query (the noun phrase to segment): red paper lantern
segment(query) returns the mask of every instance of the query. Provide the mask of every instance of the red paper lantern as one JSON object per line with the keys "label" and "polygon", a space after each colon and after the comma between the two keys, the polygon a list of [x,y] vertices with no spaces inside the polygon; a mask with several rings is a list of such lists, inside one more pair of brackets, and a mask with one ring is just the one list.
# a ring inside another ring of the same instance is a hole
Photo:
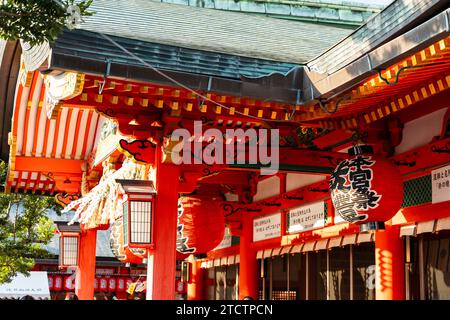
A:
{"label": "red paper lantern", "polygon": [[224,216],[218,202],[209,202],[191,201],[185,198],[184,201],[179,203],[178,218],[177,247],[177,251],[182,254],[199,254],[208,252],[215,248],[222,240],[224,236],[225,226],[225,221]]}
{"label": "red paper lantern", "polygon": [[94,280],[94,289],[95,291],[98,290],[99,286],[99,277],[95,277]]}
{"label": "red paper lantern", "polygon": [[108,285],[108,290],[109,292],[113,292],[116,291],[116,279],[114,278],[109,278]]}
{"label": "red paper lantern", "polygon": [[390,160],[377,155],[373,155],[373,149],[369,146],[357,146],[349,150],[350,158],[339,163],[337,167],[331,175],[329,184],[333,204],[336,211],[345,221],[361,225],[360,228],[362,232],[379,229],[384,229],[384,222],[393,217],[401,207],[403,199],[403,181],[398,169]]}
{"label": "red paper lantern", "polygon": [[182,294],[186,292],[186,288],[185,283],[180,280],[177,280],[176,283],[176,293],[181,294]]}
{"label": "red paper lantern", "polygon": [[121,277],[117,279],[116,291],[119,292],[124,292],[126,289],[126,278]]}
{"label": "red paper lantern", "polygon": [[64,278],[64,290],[69,291],[74,289],[74,278],[71,276],[67,276],[65,277]]}
{"label": "red paper lantern", "polygon": [[57,291],[61,291],[63,287],[63,277],[58,275],[54,277],[54,290]]}
{"label": "red paper lantern", "polygon": [[49,275],[48,276],[48,280],[49,290],[53,290],[54,286],[54,281],[53,276]]}
{"label": "red paper lantern", "polygon": [[108,282],[107,278],[103,277],[99,279],[99,291],[105,292],[108,291]]}

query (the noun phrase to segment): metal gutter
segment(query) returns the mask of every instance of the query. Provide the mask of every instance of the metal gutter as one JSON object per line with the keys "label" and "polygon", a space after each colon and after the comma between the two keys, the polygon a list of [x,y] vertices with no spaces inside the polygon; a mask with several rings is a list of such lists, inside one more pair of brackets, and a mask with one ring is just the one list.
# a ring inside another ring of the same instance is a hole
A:
{"label": "metal gutter", "polygon": [[450,9],[447,9],[429,20],[404,34],[365,54],[355,61],[338,71],[326,76],[309,70],[305,68],[305,80],[303,84],[302,91],[304,95],[302,100],[305,104],[318,99],[328,100],[336,96],[349,89],[363,80],[372,75],[377,74],[377,70],[382,70],[389,66],[398,62],[409,56],[450,35]]}
{"label": "metal gutter", "polygon": [[[286,75],[275,73],[268,77],[256,78],[247,78],[243,77],[239,80],[225,78],[170,70],[161,70],[166,74],[189,88],[203,92],[211,91],[219,94],[250,97],[255,99],[293,103],[298,102],[299,92],[301,85],[302,73],[301,68],[297,68]],[[64,54],[60,53],[56,50],[52,50],[51,57],[44,73],[49,73],[57,71],[73,71],[98,76],[104,76],[109,69],[108,77],[123,80],[149,82],[170,86],[174,86],[173,82],[162,76],[153,70],[143,65],[130,65],[129,63],[114,59],[108,61]]]}

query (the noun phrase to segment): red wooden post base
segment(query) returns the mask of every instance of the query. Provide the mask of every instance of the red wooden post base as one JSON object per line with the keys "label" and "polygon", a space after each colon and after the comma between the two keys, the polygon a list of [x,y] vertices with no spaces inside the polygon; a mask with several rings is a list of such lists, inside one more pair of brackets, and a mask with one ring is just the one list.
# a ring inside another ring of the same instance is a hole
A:
{"label": "red wooden post base", "polygon": [[240,240],[240,258],[239,281],[239,299],[241,300],[246,297],[250,297],[257,301],[258,298],[258,263],[256,257],[256,252],[252,246],[253,236],[253,227],[252,218],[243,216],[242,232]]}
{"label": "red wooden post base", "polygon": [[153,283],[152,300],[173,300],[175,296],[176,255],[177,220],[178,196],[179,166],[158,162],[157,173],[157,195],[155,207],[154,226],[153,230],[155,249],[153,255]]}
{"label": "red wooden post base", "polygon": [[96,246],[97,230],[91,230],[91,229],[83,232],[80,238],[79,249],[79,261],[76,276],[75,288],[75,292],[80,300],[93,300],[94,296],[94,282],[95,276],[96,254]]}
{"label": "red wooden post base", "polygon": [[385,231],[377,231],[375,238],[375,250],[376,272],[376,300],[405,300],[405,284],[404,261],[404,251],[403,240],[399,235],[400,227],[398,226],[387,226]]}
{"label": "red wooden post base", "polygon": [[204,283],[205,269],[201,269],[201,263],[192,258],[192,256],[188,259],[191,264],[191,272],[190,276],[191,276],[190,280],[187,286],[187,296],[188,300],[203,300],[204,298],[203,294],[204,290]]}

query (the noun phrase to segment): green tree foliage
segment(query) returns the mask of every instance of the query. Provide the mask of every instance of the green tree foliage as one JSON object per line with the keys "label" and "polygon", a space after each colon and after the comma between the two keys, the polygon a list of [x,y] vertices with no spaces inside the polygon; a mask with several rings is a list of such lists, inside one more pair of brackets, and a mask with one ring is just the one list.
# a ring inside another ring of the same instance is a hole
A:
{"label": "green tree foliage", "polygon": [[0,38],[8,40],[16,40],[21,39],[33,46],[42,43],[46,41],[51,42],[55,40],[65,27],[73,28],[82,21],[82,17],[91,15],[94,13],[86,11],[94,0],[76,1],[74,6],[74,0],[0,0]]}
{"label": "green tree foliage", "polygon": [[[35,258],[42,258],[49,257],[49,253],[41,246],[44,244],[48,244],[54,235],[54,228],[53,221],[46,216],[47,210],[52,209],[58,211],[54,198],[32,195],[0,193],[0,284],[9,281],[19,273],[26,274],[33,267]],[[2,185],[6,174],[7,168],[4,162],[0,162],[0,178],[3,178]]]}

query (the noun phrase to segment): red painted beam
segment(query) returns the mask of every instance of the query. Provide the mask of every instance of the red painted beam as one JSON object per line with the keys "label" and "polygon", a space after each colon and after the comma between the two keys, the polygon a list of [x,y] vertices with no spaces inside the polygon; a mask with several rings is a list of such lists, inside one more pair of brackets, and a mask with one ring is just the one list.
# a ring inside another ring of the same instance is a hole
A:
{"label": "red painted beam", "polygon": [[26,157],[18,156],[15,159],[15,170],[18,171],[41,172],[46,173],[53,173],[53,175],[64,174],[78,174],[81,176],[82,172],[81,167],[83,160],[52,159],[46,158]]}

